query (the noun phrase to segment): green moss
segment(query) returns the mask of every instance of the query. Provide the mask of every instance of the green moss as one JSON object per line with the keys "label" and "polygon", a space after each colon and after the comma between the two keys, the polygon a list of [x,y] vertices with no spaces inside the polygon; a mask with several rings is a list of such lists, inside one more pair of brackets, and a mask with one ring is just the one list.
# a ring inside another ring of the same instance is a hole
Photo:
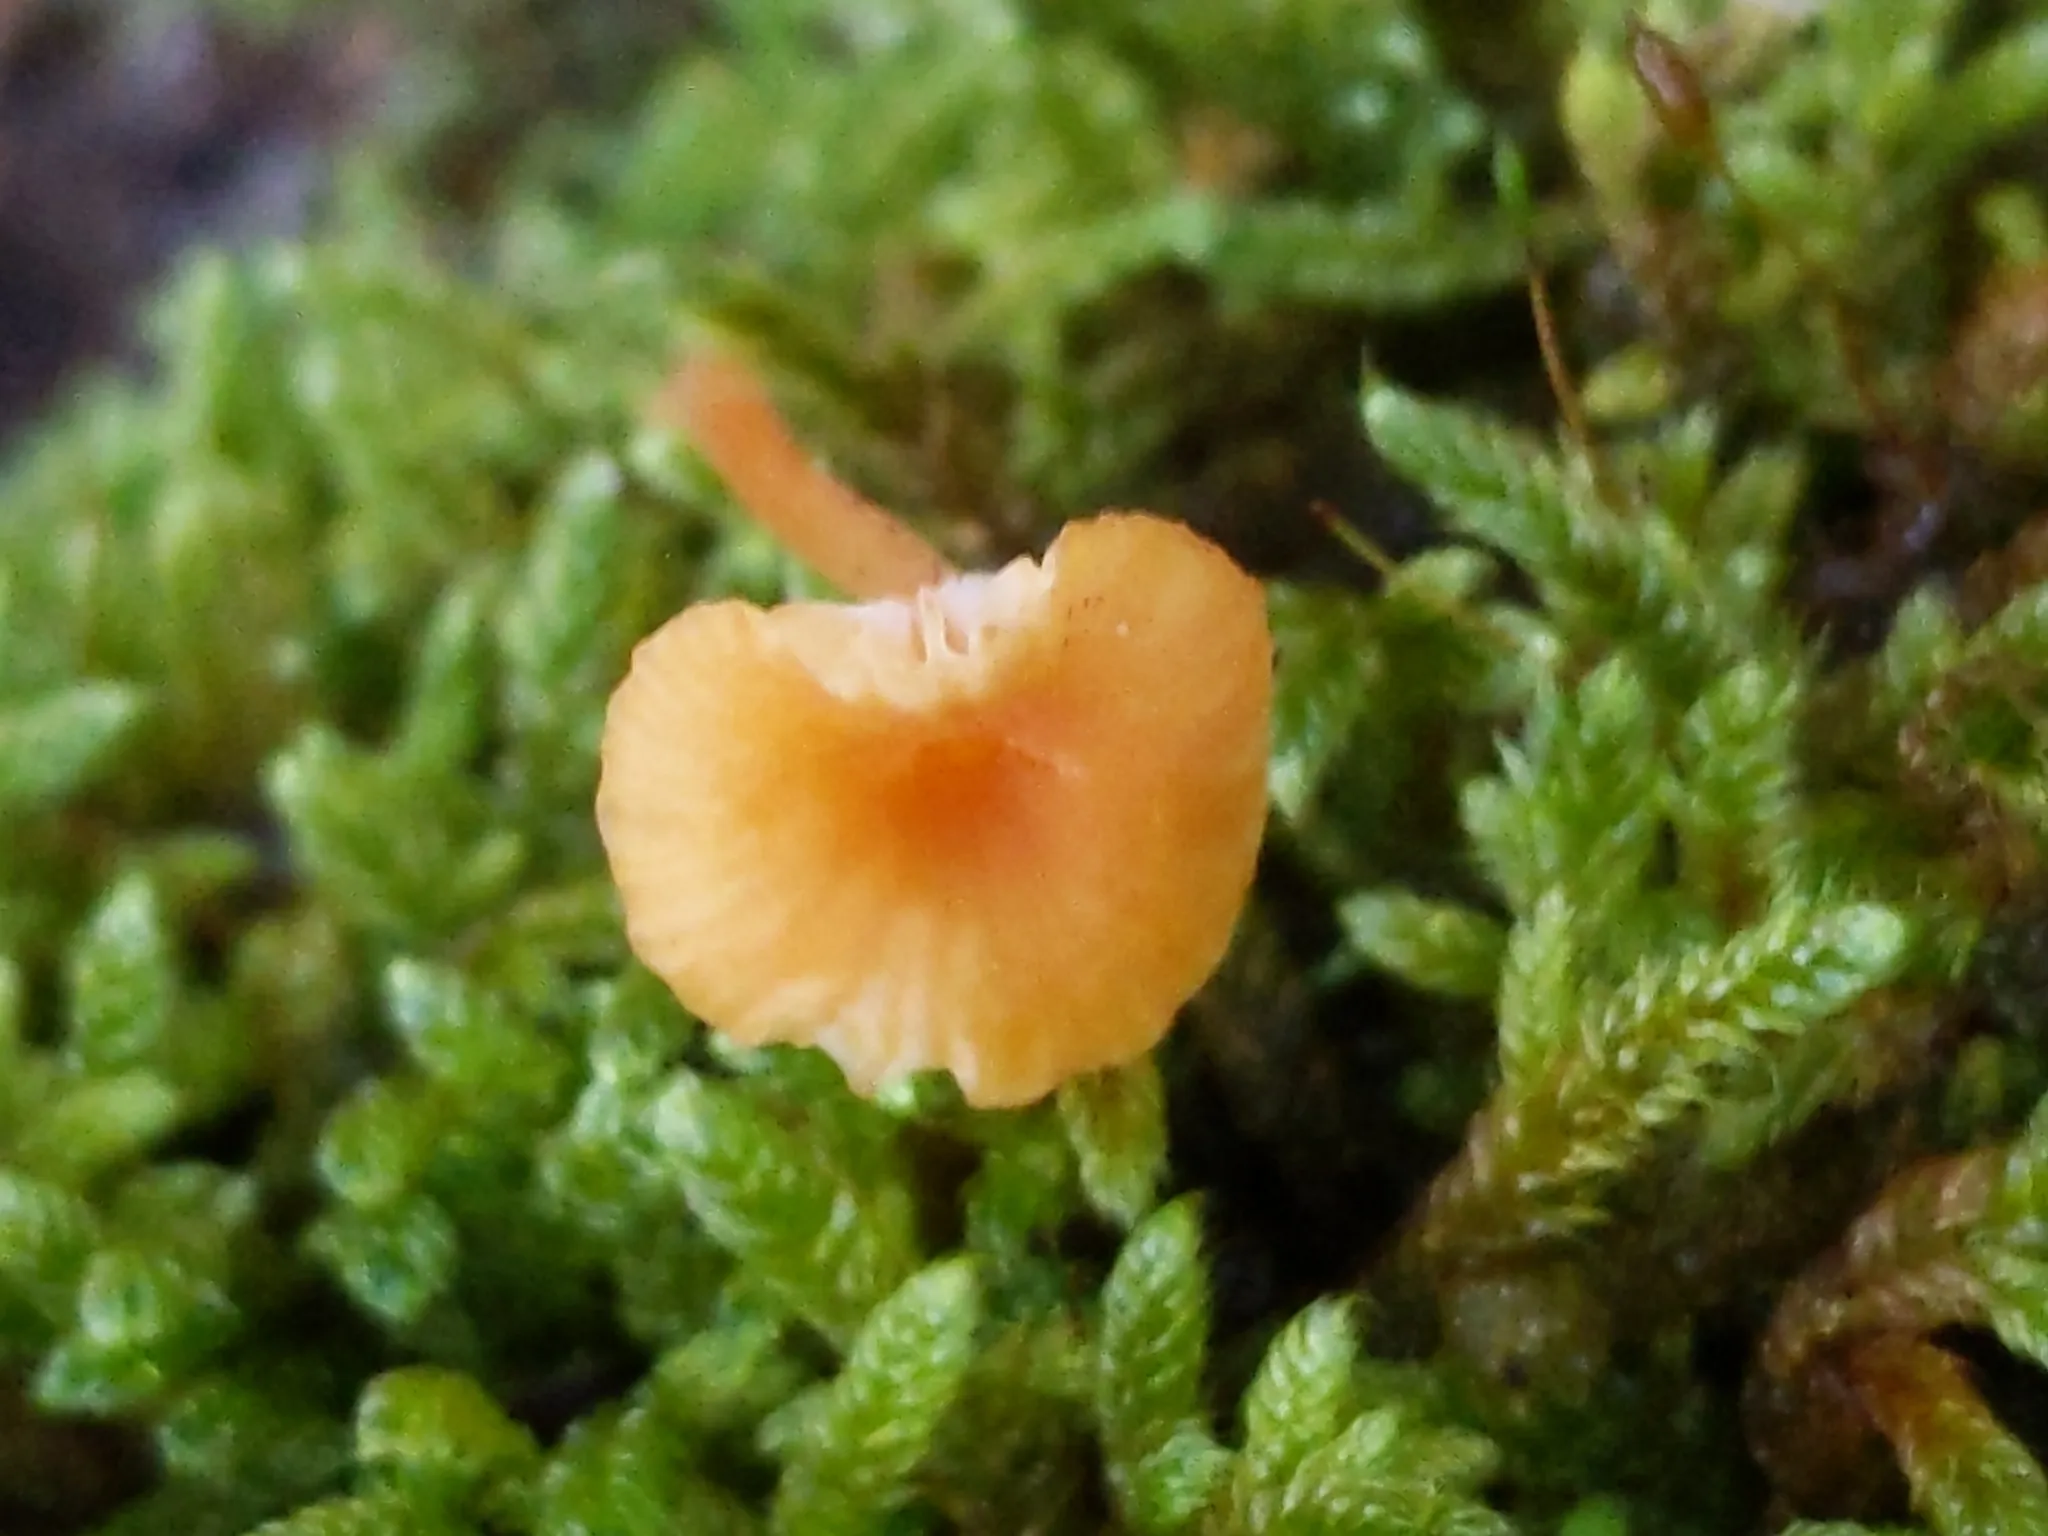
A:
{"label": "green moss", "polygon": [[[112,1533],[601,1532],[1693,1533],[2041,1528],[2044,1364],[2040,984],[2048,607],[2037,529],[2041,353],[2023,324],[2045,215],[2026,175],[2048,111],[2041,19],[2026,5],[1838,4],[1792,22],[1759,5],[1656,4],[1680,71],[1644,71],[1618,4],[1504,7],[1515,58],[1479,47],[1454,6],[751,0],[715,7],[692,40],[509,111],[531,39],[655,34],[631,8],[470,7],[440,39],[463,87],[351,155],[306,242],[187,261],[157,302],[147,379],[97,378],[21,448],[0,490],[0,1525]],[[641,408],[682,341],[709,325],[748,337],[822,453],[966,555],[1037,545],[1063,518],[1118,502],[1184,514],[1270,576],[1279,665],[1271,837],[1238,951],[1156,1058],[1013,1113],[975,1113],[936,1080],[858,1101],[815,1053],[739,1050],[704,1033],[627,955],[590,812],[603,703],[635,640],[692,599],[805,584]],[[1598,441],[1556,405],[1524,316],[1526,263],[1544,266]],[[455,218],[443,194],[463,165],[490,193]],[[1361,561],[1311,513],[1320,501],[1366,534]]]}

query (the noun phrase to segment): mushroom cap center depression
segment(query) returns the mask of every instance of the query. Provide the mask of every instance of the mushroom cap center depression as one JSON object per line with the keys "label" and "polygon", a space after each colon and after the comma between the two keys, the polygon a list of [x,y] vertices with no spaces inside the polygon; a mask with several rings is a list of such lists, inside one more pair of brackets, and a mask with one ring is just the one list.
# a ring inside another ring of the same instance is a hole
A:
{"label": "mushroom cap center depression", "polygon": [[844,851],[907,900],[950,906],[974,899],[990,880],[1033,883],[1041,860],[1061,857],[1061,831],[1076,821],[1071,796],[1086,793],[1087,764],[1060,744],[1075,724],[1062,708],[1058,648],[1035,643],[1055,580],[1055,556],[1042,565],[1022,558],[994,574],[955,575],[901,599],[783,611],[823,621],[786,626],[782,637],[824,691],[849,707],[817,722],[818,767],[838,799]]}
{"label": "mushroom cap center depression", "polygon": [[1006,630],[1026,629],[1041,616],[1053,581],[1054,558],[1041,565],[1020,559],[995,574],[954,575],[905,599],[881,600],[842,610],[844,616],[871,633],[878,648],[897,652],[900,676],[875,690],[896,714],[850,778],[865,779],[879,844],[870,855],[884,861],[904,860],[932,877],[988,878],[1021,870],[1044,851],[1044,820],[1057,809],[1061,777],[1083,772],[1050,743],[1055,726],[1043,698],[1005,698],[991,671]]}

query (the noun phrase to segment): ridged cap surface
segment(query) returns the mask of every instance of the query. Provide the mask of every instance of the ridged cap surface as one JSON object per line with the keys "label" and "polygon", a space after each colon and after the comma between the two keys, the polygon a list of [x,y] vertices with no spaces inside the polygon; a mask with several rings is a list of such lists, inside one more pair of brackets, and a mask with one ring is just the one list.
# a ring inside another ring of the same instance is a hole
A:
{"label": "ridged cap surface", "polygon": [[1111,513],[1068,525],[1041,563],[1021,559],[993,574],[952,576],[907,598],[857,604],[712,602],[688,609],[642,643],[608,710],[597,812],[635,951],[706,1024],[744,1043],[793,1042],[823,1046],[860,1091],[924,1067],[950,1070],[970,1102],[987,1106],[1029,1103],[1076,1074],[1125,1062],[1149,1050],[1221,959],[1250,883],[1265,816],[1272,652],[1262,588],[1220,550],[1182,525],[1143,513]]}

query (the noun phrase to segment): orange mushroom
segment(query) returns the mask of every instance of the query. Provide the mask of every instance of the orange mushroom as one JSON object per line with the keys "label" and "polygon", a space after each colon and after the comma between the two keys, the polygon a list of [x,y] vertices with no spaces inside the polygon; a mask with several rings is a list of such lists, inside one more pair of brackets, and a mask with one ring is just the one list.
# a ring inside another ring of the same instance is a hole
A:
{"label": "orange mushroom", "polygon": [[686,365],[667,402],[747,506],[800,555],[867,601],[759,606],[731,599],[691,606],[642,643],[606,714],[597,814],[635,953],[708,1025],[743,1043],[798,1042],[824,1047],[861,1092],[918,1069],[947,1069],[972,1104],[995,1106],[1033,1102],[1072,1076],[1132,1060],[1153,1046],[1221,959],[1249,886],[1265,817],[1271,647],[1262,588],[1215,546],[1178,523],[1141,513],[1108,513],[1067,525],[1042,560],[1018,559],[990,574],[956,574],[907,527],[829,479],[800,452],[754,377],[734,358],[712,355]]}

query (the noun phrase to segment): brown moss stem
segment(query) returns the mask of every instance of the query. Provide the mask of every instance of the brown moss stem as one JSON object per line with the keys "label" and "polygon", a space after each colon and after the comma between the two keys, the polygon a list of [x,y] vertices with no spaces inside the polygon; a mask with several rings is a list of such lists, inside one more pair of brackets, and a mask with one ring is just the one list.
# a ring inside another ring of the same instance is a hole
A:
{"label": "brown moss stem", "polygon": [[1885,1475],[1880,1435],[1917,1491],[1935,1428],[1954,1431],[1990,1418],[1956,1362],[1926,1337],[1944,1326],[1982,1321],[1983,1289],[1963,1250],[1963,1240],[1983,1219],[2001,1177],[2002,1159],[1995,1151],[1979,1151],[1922,1162],[1893,1181],[1835,1248],[1786,1291],[1759,1346],[1745,1408],[1752,1449],[1789,1505],[1807,1508],[1868,1499]]}
{"label": "brown moss stem", "polygon": [[1944,1469],[1976,1460],[1985,1444],[2003,1438],[2006,1434],[1955,1355],[1920,1338],[1903,1335],[1880,1335],[1859,1345],[1849,1356],[1845,1371],[1860,1403],[1891,1448],[1919,1504],[1924,1502],[1929,1487],[1943,1477]]}
{"label": "brown moss stem", "polygon": [[1981,1315],[1982,1291],[1961,1250],[1961,1239],[1980,1222],[1997,1185],[2002,1158],[1995,1149],[1936,1159],[1915,1166],[1896,1178],[1849,1231],[1843,1242],[1788,1289],[1759,1348],[1758,1365],[1764,1372],[1789,1380],[1822,1348],[1851,1334],[1886,1332],[1925,1333],[1944,1325],[1974,1321]]}

